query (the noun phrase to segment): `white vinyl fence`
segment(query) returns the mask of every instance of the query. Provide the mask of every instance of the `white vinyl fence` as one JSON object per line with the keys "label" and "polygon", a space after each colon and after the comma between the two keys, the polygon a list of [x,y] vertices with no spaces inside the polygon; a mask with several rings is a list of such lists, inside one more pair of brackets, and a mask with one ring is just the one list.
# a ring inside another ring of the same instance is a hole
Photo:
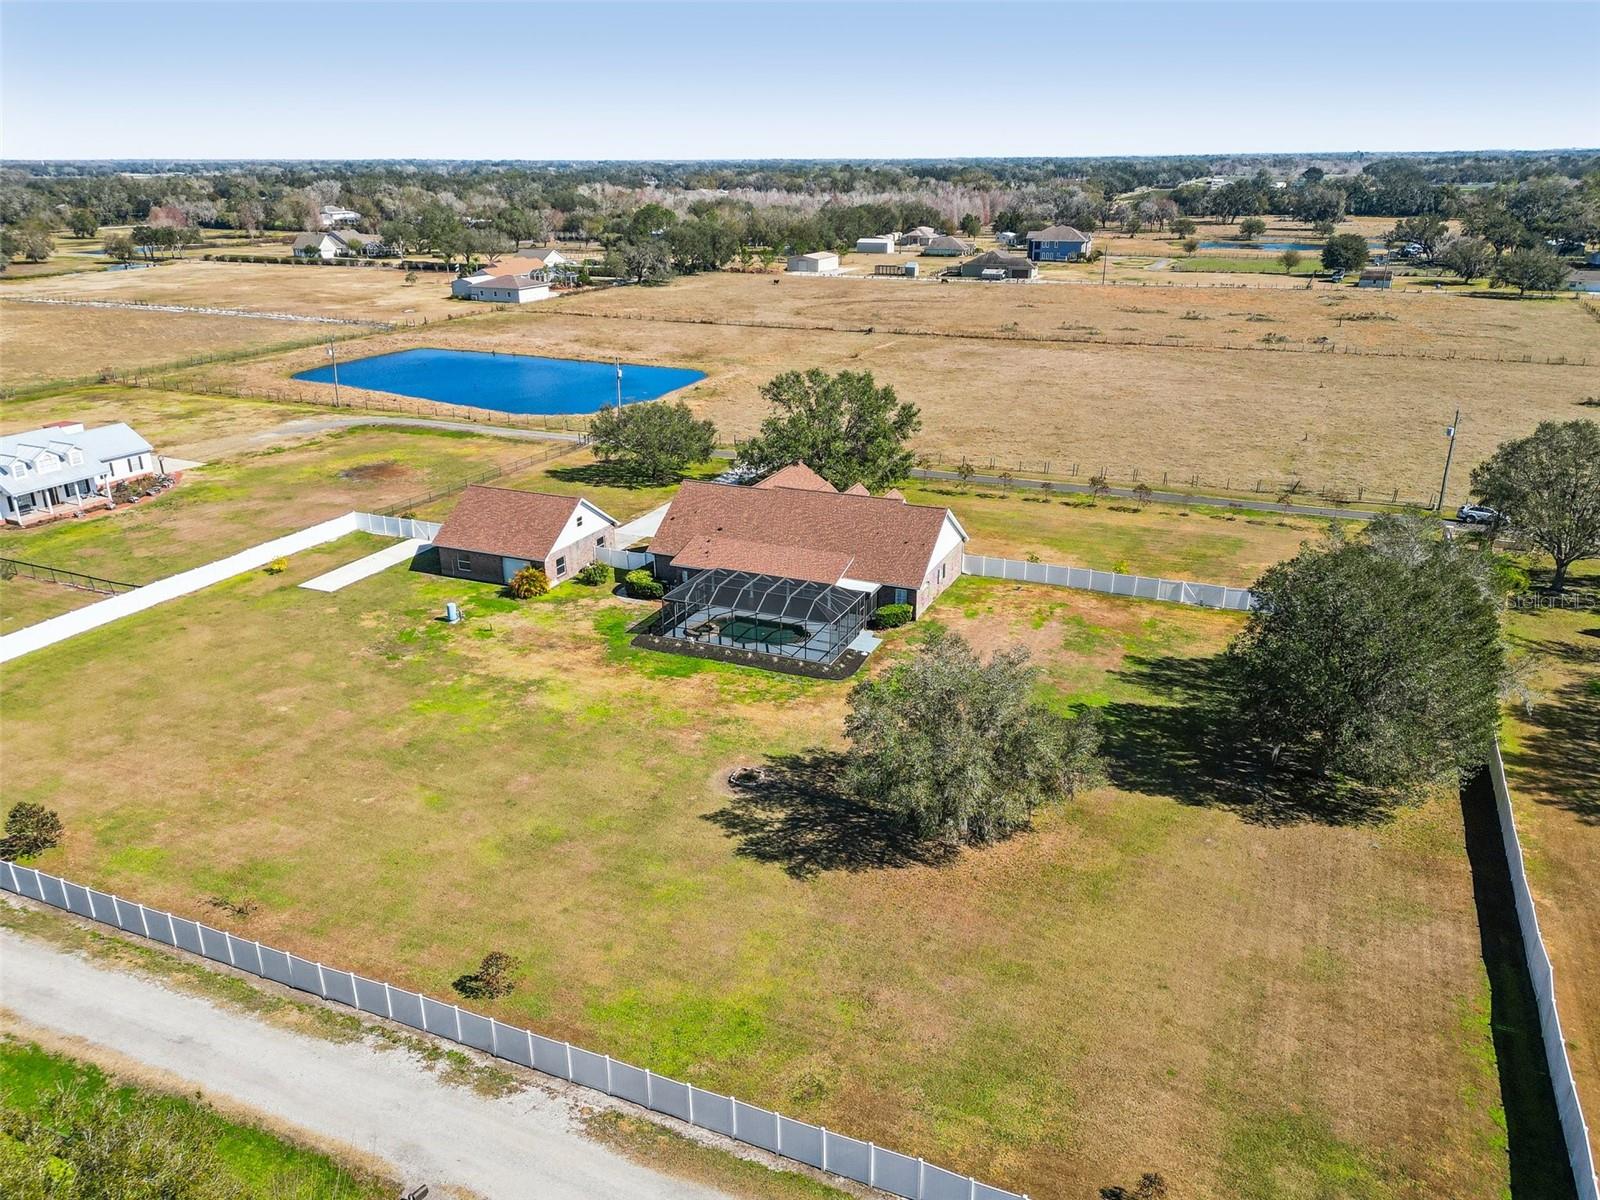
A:
{"label": "white vinyl fence", "polygon": [[430,542],[441,527],[435,523],[353,511],[197,567],[0,636],[0,662],[5,662],[151,607],[203,589],[237,575],[260,568],[277,559],[360,531],[398,538],[416,538]]}
{"label": "white vinyl fence", "polygon": [[1529,887],[1499,746],[1496,742],[1490,761],[1490,771],[1530,978],[1535,992],[1547,1063],[1579,1200],[1600,1200],[1600,1184],[1596,1172],[1596,1164],[1557,1009],[1553,967],[1544,944]]}
{"label": "white vinyl fence", "polygon": [[599,547],[596,551],[597,560],[613,567],[629,571],[648,566],[652,559],[648,553],[614,549],[609,547]]}
{"label": "white vinyl fence", "polygon": [[719,1094],[464,1010],[457,1006],[300,957],[205,925],[0,859],[0,888],[288,986],[422,1031],[714,1131],[747,1144],[910,1200],[1021,1200],[1025,1198],[909,1156]]}
{"label": "white vinyl fence", "polygon": [[1103,571],[976,555],[963,555],[963,574],[1081,589],[1113,595],[1248,612],[1254,607],[1254,594],[1248,589]]}

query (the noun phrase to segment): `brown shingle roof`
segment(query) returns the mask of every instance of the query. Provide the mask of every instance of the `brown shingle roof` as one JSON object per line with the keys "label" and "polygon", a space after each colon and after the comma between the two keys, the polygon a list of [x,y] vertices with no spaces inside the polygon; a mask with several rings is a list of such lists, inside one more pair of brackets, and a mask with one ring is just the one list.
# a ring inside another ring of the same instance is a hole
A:
{"label": "brown shingle roof", "polygon": [[549,557],[567,521],[581,501],[573,497],[475,485],[467,488],[433,541],[437,547],[541,561]]}
{"label": "brown shingle roof", "polygon": [[829,482],[803,463],[796,462],[780,469],[756,483],[754,487],[763,489],[782,488],[832,492],[836,490]]}
{"label": "brown shingle roof", "polygon": [[718,536],[696,538],[673,558],[675,565],[692,569],[728,569],[836,585],[846,574],[851,562],[851,555],[806,547],[779,545]]}
{"label": "brown shingle roof", "polygon": [[869,582],[911,588],[920,588],[948,510],[896,500],[781,487],[769,489],[691,481],[681,485],[649,547],[652,554],[671,559],[701,540],[722,538],[848,556],[850,576]]}
{"label": "brown shingle roof", "polygon": [[851,495],[870,496],[870,491],[861,482],[857,482],[848,487],[843,494]]}

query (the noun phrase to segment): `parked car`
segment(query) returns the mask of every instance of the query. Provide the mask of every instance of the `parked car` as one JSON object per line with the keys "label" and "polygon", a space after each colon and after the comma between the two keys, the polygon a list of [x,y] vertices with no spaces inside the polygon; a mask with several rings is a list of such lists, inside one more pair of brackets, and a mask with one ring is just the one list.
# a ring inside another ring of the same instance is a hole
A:
{"label": "parked car", "polygon": [[1499,523],[1503,521],[1503,515],[1496,510],[1487,506],[1467,504],[1459,507],[1456,515],[1459,522],[1466,524],[1481,524],[1490,525]]}

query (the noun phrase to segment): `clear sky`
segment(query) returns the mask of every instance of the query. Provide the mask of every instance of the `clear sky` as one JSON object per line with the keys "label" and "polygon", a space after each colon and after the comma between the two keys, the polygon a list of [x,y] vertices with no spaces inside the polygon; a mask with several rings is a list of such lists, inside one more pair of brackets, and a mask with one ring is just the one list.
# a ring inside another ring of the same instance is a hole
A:
{"label": "clear sky", "polygon": [[6,158],[645,158],[1003,156],[1574,147],[1600,144],[1592,51],[1600,41],[1600,3],[1313,3],[833,3],[387,3],[169,3],[0,0],[0,151]]}

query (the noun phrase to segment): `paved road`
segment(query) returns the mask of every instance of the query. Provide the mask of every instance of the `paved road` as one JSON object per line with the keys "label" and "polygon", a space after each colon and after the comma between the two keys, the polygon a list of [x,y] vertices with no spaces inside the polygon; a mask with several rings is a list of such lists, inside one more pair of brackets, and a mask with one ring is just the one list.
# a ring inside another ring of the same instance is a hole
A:
{"label": "paved road", "polygon": [[367,1042],[335,1043],[294,1033],[137,975],[113,972],[49,945],[0,929],[0,1005],[28,1024],[91,1043],[264,1115],[270,1123],[300,1127],[323,1143],[336,1142],[387,1162],[404,1182],[459,1187],[486,1198],[549,1200],[718,1200],[724,1194],[658,1174],[581,1135],[575,1103],[539,1086],[493,1100],[461,1086],[443,1083],[406,1052],[377,1049]]}

